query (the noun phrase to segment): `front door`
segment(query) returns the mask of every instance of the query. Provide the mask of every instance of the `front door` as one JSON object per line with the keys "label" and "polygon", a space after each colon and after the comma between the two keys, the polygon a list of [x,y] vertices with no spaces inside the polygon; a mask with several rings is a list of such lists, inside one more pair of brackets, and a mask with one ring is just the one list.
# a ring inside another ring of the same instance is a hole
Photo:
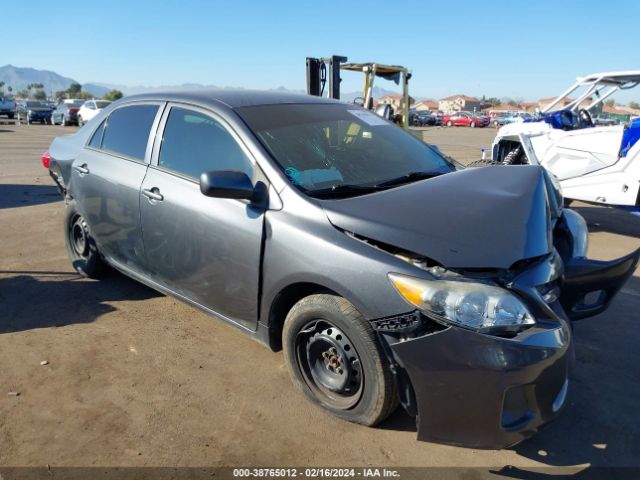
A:
{"label": "front door", "polygon": [[198,178],[202,172],[212,170],[233,170],[245,172],[256,182],[261,173],[235,135],[223,122],[205,111],[173,105],[165,114],[161,124],[162,134],[156,156],[143,182],[140,200],[141,218],[147,270],[151,279],[190,300],[250,329],[257,327],[259,285],[264,214],[264,209],[245,200],[222,199],[206,197],[200,191]]}

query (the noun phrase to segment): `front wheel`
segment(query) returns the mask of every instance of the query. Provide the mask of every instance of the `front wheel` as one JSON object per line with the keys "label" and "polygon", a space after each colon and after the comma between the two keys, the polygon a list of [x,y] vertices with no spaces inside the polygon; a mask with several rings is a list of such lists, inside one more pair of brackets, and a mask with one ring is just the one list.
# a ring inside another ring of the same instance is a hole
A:
{"label": "front wheel", "polygon": [[475,128],[476,127],[476,123],[475,122],[471,122],[470,125],[471,128]]}
{"label": "front wheel", "polygon": [[345,298],[328,294],[317,294],[304,298],[295,305],[288,314],[283,328],[283,341],[286,361],[293,383],[313,402],[339,417],[352,422],[372,426],[389,416],[398,405],[397,387],[388,360],[369,322]]}
{"label": "front wheel", "polygon": [[105,264],[101,258],[94,240],[89,233],[85,218],[76,210],[75,201],[71,200],[67,205],[64,222],[65,240],[66,249],[70,260],[74,268],[83,276],[93,278],[98,278],[105,272]]}

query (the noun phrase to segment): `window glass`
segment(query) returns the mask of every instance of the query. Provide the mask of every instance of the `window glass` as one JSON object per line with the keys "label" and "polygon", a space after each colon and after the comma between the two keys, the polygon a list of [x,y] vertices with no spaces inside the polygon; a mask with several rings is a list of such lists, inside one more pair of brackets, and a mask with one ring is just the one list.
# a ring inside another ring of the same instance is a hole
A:
{"label": "window glass", "polygon": [[111,113],[103,136],[102,148],[113,152],[131,157],[136,159],[143,160],[144,158],[151,127],[158,109],[158,105],[137,105],[133,106],[129,106],[118,109]]}
{"label": "window glass", "polygon": [[253,177],[253,168],[251,162],[235,140],[227,130],[209,116],[194,111],[173,107],[170,112],[165,128],[158,162],[160,166],[197,179],[203,172],[213,170],[234,170],[246,173],[249,177]]}
{"label": "window glass", "polygon": [[99,148],[101,147],[102,139],[103,134],[106,120],[103,120],[103,121],[98,128],[94,133],[89,143],[89,146],[95,148]]}
{"label": "window glass", "polygon": [[236,110],[268,150],[292,183],[308,192],[319,189],[346,186],[372,186],[417,172],[429,172],[435,175],[452,171],[455,167],[436,150],[401,129],[370,112],[351,105],[327,104],[310,105],[304,104],[279,104],[250,107],[241,107]]}

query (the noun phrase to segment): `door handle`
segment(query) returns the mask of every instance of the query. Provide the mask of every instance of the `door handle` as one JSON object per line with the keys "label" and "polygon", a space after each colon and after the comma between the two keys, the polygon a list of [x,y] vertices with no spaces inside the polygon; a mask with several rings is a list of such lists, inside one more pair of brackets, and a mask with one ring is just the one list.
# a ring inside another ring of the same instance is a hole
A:
{"label": "door handle", "polygon": [[163,196],[155,186],[154,188],[150,189],[144,189],[142,190],[142,194],[149,198],[149,199],[157,201],[162,201],[164,197]]}
{"label": "door handle", "polygon": [[74,167],[80,174],[85,175],[90,173],[89,169],[87,168],[87,164],[83,164],[83,165]]}

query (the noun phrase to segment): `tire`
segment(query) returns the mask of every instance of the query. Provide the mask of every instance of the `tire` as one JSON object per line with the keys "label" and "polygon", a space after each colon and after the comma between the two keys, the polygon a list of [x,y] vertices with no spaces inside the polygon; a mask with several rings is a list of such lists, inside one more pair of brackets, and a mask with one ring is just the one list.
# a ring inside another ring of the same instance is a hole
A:
{"label": "tire", "polygon": [[469,126],[471,127],[469,128],[475,128],[476,126],[475,122],[471,122]]}
{"label": "tire", "polygon": [[64,115],[61,118],[61,126],[68,126],[68,123],[65,118]]}
{"label": "tire", "polygon": [[450,121],[447,121],[446,125],[449,127],[452,127],[453,125],[452,121],[448,120]]}
{"label": "tire", "polygon": [[69,258],[73,266],[81,275],[91,278],[100,278],[107,269],[99,253],[95,242],[89,233],[86,223],[81,215],[77,212],[75,201],[71,199],[67,204],[64,221],[64,226],[65,244]]}
{"label": "tire", "polygon": [[83,123],[82,117],[78,116],[78,120],[77,120],[79,128],[80,127],[84,126],[84,121]]}
{"label": "tire", "polygon": [[294,385],[312,402],[338,417],[351,422],[372,426],[386,419],[399,405],[395,379],[391,371],[389,362],[369,322],[344,298],[329,294],[315,294],[301,300],[288,312],[283,329],[283,341],[286,363]]}

